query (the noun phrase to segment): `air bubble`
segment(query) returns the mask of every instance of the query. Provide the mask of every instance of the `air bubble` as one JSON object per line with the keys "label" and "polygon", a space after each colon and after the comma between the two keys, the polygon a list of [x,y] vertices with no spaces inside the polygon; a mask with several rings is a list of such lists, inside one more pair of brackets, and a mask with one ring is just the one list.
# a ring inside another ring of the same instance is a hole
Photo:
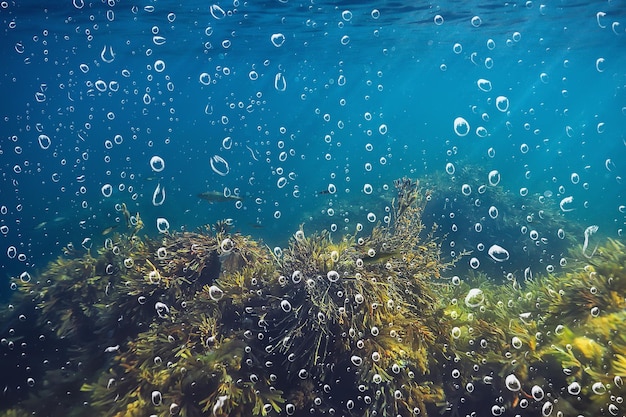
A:
{"label": "air bubble", "polygon": [[488,136],[488,132],[486,128],[482,126],[480,126],[476,128],[476,135],[479,137],[483,138]]}
{"label": "air bubble", "polygon": [[218,287],[215,285],[213,285],[209,287],[209,296],[213,301],[217,301],[221,300],[224,294],[222,290]]}
{"label": "air bubble", "polygon": [[567,389],[569,394],[574,395],[578,395],[581,391],[581,387],[579,383],[577,382],[572,382],[568,387]]}
{"label": "air bubble", "polygon": [[281,308],[284,312],[290,312],[292,308],[291,303],[287,300],[282,300],[280,304]]}
{"label": "air bubble", "polygon": [[477,85],[480,90],[484,92],[489,92],[492,90],[492,86],[491,81],[490,81],[486,79],[478,79],[477,81]]}
{"label": "air bubble", "polygon": [[553,405],[551,401],[547,401],[543,404],[542,409],[542,415],[543,417],[547,417],[551,415],[553,410]]}
{"label": "air bubble", "polygon": [[469,264],[472,269],[476,269],[480,266],[480,262],[476,257],[472,257],[469,262]]}
{"label": "air bubble", "polygon": [[204,72],[206,73],[201,73],[199,77],[199,82],[202,84],[207,86],[211,84],[211,77],[208,73]]}
{"label": "air bubble", "polygon": [[226,16],[226,12],[218,5],[214,4],[209,7],[209,10],[211,14],[216,20],[220,20]]}
{"label": "air bubble", "polygon": [[150,163],[151,169],[155,172],[160,172],[164,170],[165,164],[164,159],[159,156],[154,156],[150,159]]}
{"label": "air bubble", "polygon": [[460,328],[455,326],[451,330],[451,335],[453,338],[454,339],[459,339],[461,335],[461,330]]}
{"label": "air bubble", "polygon": [[47,135],[43,134],[38,136],[38,141],[41,148],[41,149],[46,150],[50,147],[51,143],[51,140]]}
{"label": "air bubble", "polygon": [[112,195],[113,189],[112,185],[110,184],[104,184],[101,188],[102,195],[106,198],[110,197]]}
{"label": "air bubble", "polygon": [[521,390],[521,384],[519,380],[514,374],[509,374],[505,379],[505,384],[507,388],[511,391],[516,392]]}
{"label": "air bubble", "polygon": [[489,172],[488,177],[489,184],[492,186],[497,186],[499,183],[501,178],[500,174],[498,170],[493,170]]}
{"label": "air bubble", "polygon": [[154,67],[155,71],[160,73],[164,71],[166,66],[164,61],[162,60],[157,60],[156,62],[155,60]]}
{"label": "air bubble", "polygon": [[485,298],[484,294],[482,290],[478,288],[471,288],[465,298],[465,305],[471,308],[475,308],[481,306],[484,302]]}
{"label": "air bubble", "polygon": [[281,91],[281,92],[285,91],[287,86],[285,76],[281,73],[277,73],[275,76],[274,82],[274,86],[277,91]]}
{"label": "air bubble", "polygon": [[24,271],[26,272],[22,272],[19,277],[20,281],[24,283],[27,283],[31,281],[31,276],[28,272]]}
{"label": "air bubble", "polygon": [[165,218],[157,218],[156,222],[157,228],[160,233],[167,233],[169,229],[170,226],[168,220]]}
{"label": "air bubble", "polygon": [[488,253],[489,255],[494,261],[499,262],[503,262],[509,259],[509,252],[501,246],[494,244],[489,248]]}
{"label": "air bubble", "polygon": [[286,38],[285,37],[282,33],[274,33],[276,34],[272,34],[270,38],[273,45],[278,48],[282,46],[284,43]]}
{"label": "air bubble", "polygon": [[498,96],[496,99],[496,107],[499,111],[503,112],[507,112],[509,108],[509,100],[507,97],[503,96]]}
{"label": "air bubble", "polygon": [[158,391],[152,391],[151,396],[151,398],[153,405],[158,406],[162,403],[162,394]]}
{"label": "air bubble", "polygon": [[460,137],[463,137],[467,135],[470,131],[470,126],[466,119],[462,117],[457,117],[454,121],[453,125],[455,133]]}
{"label": "air bubble", "polygon": [[541,401],[544,397],[544,391],[540,386],[536,385],[534,385],[531,389],[531,394],[534,400],[539,401]]}
{"label": "air bubble", "polygon": [[213,171],[217,174],[221,176],[226,176],[230,172],[230,168],[228,162],[222,157],[218,155],[215,155],[210,158],[210,165]]}

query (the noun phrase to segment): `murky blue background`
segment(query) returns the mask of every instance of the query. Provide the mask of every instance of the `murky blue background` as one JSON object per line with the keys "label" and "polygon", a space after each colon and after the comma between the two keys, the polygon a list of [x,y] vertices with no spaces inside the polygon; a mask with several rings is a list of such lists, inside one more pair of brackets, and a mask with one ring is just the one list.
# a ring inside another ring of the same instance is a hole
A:
{"label": "murky blue background", "polygon": [[[626,217],[623,179],[626,169],[626,2],[616,1],[585,4],[569,2],[433,2],[416,6],[416,2],[216,2],[72,2],[1,2],[0,143],[0,263],[3,274],[0,292],[7,293],[9,277],[40,270],[68,244],[101,247],[105,228],[126,231],[125,219],[115,206],[125,202],[132,214],[139,213],[146,226],[139,234],[158,235],[157,218],[167,219],[170,231],[189,229],[231,217],[236,229],[262,239],[271,247],[284,245],[301,223],[309,231],[325,228],[353,234],[358,223],[371,227],[371,212],[382,222],[393,196],[393,180],[402,176],[419,178],[434,189],[427,222],[439,222],[444,255],[450,258],[467,248],[485,267],[494,263],[476,244],[503,246],[510,254],[510,264],[500,265],[503,272],[518,271],[537,260],[536,273],[567,256],[562,247],[551,249],[558,238],[535,210],[514,218],[493,217],[488,209],[544,205],[572,225],[568,235],[582,245],[585,227],[598,224],[601,236],[621,237]],[[481,185],[509,196],[501,205],[476,203]],[[239,195],[243,200],[209,203],[196,197],[205,190]],[[510,232],[522,234],[537,230],[539,249],[531,254]],[[469,131],[462,137],[453,127],[458,117],[469,123]],[[162,172],[154,172],[149,162],[154,155],[166,161]],[[156,188],[165,189],[165,202],[159,192],[153,202]],[[461,192],[463,183],[470,186],[469,196]],[[459,195],[459,202],[441,194]]]}

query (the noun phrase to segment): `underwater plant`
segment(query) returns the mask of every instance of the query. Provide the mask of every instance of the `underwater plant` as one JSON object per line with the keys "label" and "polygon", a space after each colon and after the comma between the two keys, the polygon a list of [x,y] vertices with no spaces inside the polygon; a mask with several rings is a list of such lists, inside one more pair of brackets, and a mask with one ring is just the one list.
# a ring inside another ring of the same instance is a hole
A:
{"label": "underwater plant", "polygon": [[[454,261],[442,261],[436,225],[427,230],[422,220],[430,191],[424,192],[416,181],[405,178],[395,181],[396,192],[388,222],[376,225],[369,234],[346,235],[334,241],[327,231],[307,235],[302,227],[293,235],[287,248],[271,250],[252,238],[231,231],[226,221],[192,232],[166,233],[155,239],[114,233],[95,254],[66,247],[66,256],[50,264],[37,278],[17,277],[14,303],[1,315],[11,329],[0,345],[3,358],[19,357],[18,368],[26,371],[34,383],[14,397],[0,415],[82,415],[125,416],[174,415],[187,416],[344,415],[348,416],[471,415],[575,416],[622,413],[626,367],[626,336],[622,335],[626,288],[626,246],[612,239],[589,256],[580,248],[565,272],[519,280],[511,273],[503,284],[481,274],[447,275],[456,270]],[[33,343],[26,334],[37,334],[45,340],[26,356],[26,347]]]}
{"label": "underwater plant", "polygon": [[[582,256],[583,251],[578,248],[579,260],[572,263],[564,273],[548,275],[520,282],[511,274],[507,285],[496,284],[484,276],[467,277],[464,281],[455,276],[454,285],[440,288],[445,299],[450,301],[444,313],[453,327],[448,353],[455,358],[453,370],[448,374],[454,385],[462,409],[480,410],[479,400],[483,402],[484,412],[495,415],[562,416],[597,415],[601,413],[619,415],[623,414],[625,339],[622,333],[624,314],[624,291],[626,248],[623,243],[610,240],[590,259]],[[455,397],[450,391],[448,401]]]}
{"label": "underwater plant", "polygon": [[[453,175],[446,173],[435,173],[424,179],[423,183],[435,190],[423,216],[423,223],[437,222],[439,226],[436,235],[442,237],[445,246],[451,249],[445,254],[455,258],[463,249],[473,251],[472,257],[479,261],[480,269],[495,279],[506,276],[508,272],[524,271],[526,277],[532,277],[533,274],[558,270],[568,262],[566,255],[577,243],[576,239],[581,225],[574,221],[566,220],[557,200],[552,196],[537,193],[529,199],[529,191],[524,189],[517,193],[506,190],[499,184],[499,173],[490,172],[480,165],[464,164],[462,169],[455,171]],[[521,248],[522,252],[510,253],[504,248]]]}

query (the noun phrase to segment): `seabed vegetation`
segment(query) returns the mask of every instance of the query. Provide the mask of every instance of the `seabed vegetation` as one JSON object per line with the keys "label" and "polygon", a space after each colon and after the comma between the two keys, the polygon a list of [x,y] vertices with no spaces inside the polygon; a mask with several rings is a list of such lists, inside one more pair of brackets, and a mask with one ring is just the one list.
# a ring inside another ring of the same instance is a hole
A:
{"label": "seabed vegetation", "polygon": [[626,316],[626,248],[622,242],[610,240],[591,254],[579,247],[564,272],[525,279],[512,274],[500,285],[482,275],[449,276],[456,260],[444,261],[434,228],[426,228],[421,219],[431,191],[422,190],[417,181],[405,178],[395,181],[397,195],[391,205],[390,220],[365,234],[359,230],[334,242],[328,232],[306,234],[303,227],[294,234],[287,248],[271,250],[250,237],[232,232],[225,221],[195,232],[164,234],[157,238],[139,237],[137,231],[108,237],[103,247],[95,251],[70,248],[37,277],[23,274],[14,280],[15,298],[1,316],[8,325],[0,345],[3,361],[15,360],[25,380],[3,390],[1,416],[216,416],[384,416],[576,416],[621,415],[625,414],[626,340],[623,323]]}
{"label": "seabed vegetation", "polygon": [[[521,270],[536,271],[545,270],[552,272],[560,267],[571,248],[576,246],[581,226],[578,221],[566,220],[557,198],[549,193],[528,195],[528,189],[520,189],[517,193],[499,186],[499,174],[495,175],[479,165],[467,163],[451,176],[448,172],[431,174],[421,182],[436,191],[423,214],[423,223],[434,221],[439,225],[439,235],[449,233],[449,240],[454,240],[455,245],[446,255],[454,257],[455,247],[476,248],[475,256],[487,250],[479,250],[488,236],[496,236],[499,243],[509,248],[518,248],[513,259],[507,259],[506,266],[510,271]],[[497,279],[509,272],[503,270],[503,264],[486,262],[482,262],[480,270]],[[490,257],[485,253],[488,262]]]}

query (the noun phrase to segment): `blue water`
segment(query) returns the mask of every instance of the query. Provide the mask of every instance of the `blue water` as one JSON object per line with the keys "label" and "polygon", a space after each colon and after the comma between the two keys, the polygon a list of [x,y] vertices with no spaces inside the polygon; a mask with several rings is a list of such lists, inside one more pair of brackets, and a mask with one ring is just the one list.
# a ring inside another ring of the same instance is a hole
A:
{"label": "blue water", "polygon": [[[518,197],[518,204],[535,203],[545,192],[556,208],[563,197],[574,197],[561,216],[574,222],[581,245],[584,227],[597,224],[602,236],[621,237],[626,217],[623,177],[625,173],[626,63],[625,7],[622,1],[593,4],[521,2],[498,3],[440,2],[416,6],[409,2],[346,3],[273,1],[266,4],[176,2],[75,2],[48,4],[32,1],[2,2],[2,71],[0,90],[2,182],[0,192],[4,278],[41,268],[68,243],[102,245],[104,228],[125,223],[116,205],[124,203],[145,222],[144,234],[157,235],[157,218],[167,218],[170,231],[188,229],[231,217],[237,229],[265,240],[270,246],[283,245],[297,227],[353,232],[358,222],[368,225],[368,212],[383,220],[395,177],[439,175],[456,196],[461,189],[460,171],[475,172],[470,198],[476,198],[479,185],[490,187],[486,174],[495,169],[500,173],[499,189]],[[196,197],[205,190],[239,194],[243,201],[210,204]],[[222,176],[211,169],[210,160],[217,156],[228,163],[229,172]],[[470,125],[467,136],[456,135],[453,125],[458,116]],[[492,221],[485,206],[479,218],[465,218],[469,225]],[[165,192],[165,201],[156,207],[151,199],[158,184]],[[153,172],[149,162],[154,155],[166,161],[162,172]],[[430,207],[436,217],[450,217],[450,205]],[[496,233],[473,239],[506,246]],[[478,79],[490,81],[490,91],[481,91]],[[106,198],[102,186],[111,186],[112,194]],[[448,162],[454,166],[454,174],[445,173]],[[372,194],[363,193],[366,183],[372,185]],[[495,105],[501,95],[509,104]],[[452,242],[454,231],[442,230]],[[511,254],[523,249],[508,246]],[[335,194],[319,193],[332,187]]]}
{"label": "blue water", "polygon": [[[265,242],[269,247],[284,246],[301,224],[307,232],[329,229],[334,237],[385,221],[394,195],[393,180],[402,177],[417,178],[432,197],[423,217],[428,227],[435,224],[445,261],[455,259],[463,250],[472,251],[450,273],[485,272],[497,280],[512,272],[521,276],[557,271],[571,260],[570,250],[582,245],[587,227],[599,226],[591,246],[607,237],[623,239],[626,217],[626,1],[593,2],[397,2],[347,2],[275,0],[269,2],[73,1],[53,2],[15,0],[0,2],[0,169],[0,299],[9,297],[11,279],[27,272],[35,276],[69,244],[80,250],[101,248],[107,227],[121,233],[127,231],[121,203],[146,223],[139,235],[159,236],[168,222],[171,233],[231,218],[235,229]],[[238,196],[238,200],[210,203],[197,197],[204,191]],[[510,256],[501,262],[490,257],[487,249],[495,245],[505,248]],[[165,162],[163,167],[149,163],[156,156]]]}
{"label": "blue water", "polygon": [[[267,4],[215,3],[185,2],[184,6],[173,2],[44,4],[25,1],[1,4],[3,74],[0,83],[3,140],[1,146],[2,268],[7,276],[42,267],[69,242],[79,246],[86,237],[101,246],[101,230],[124,222],[114,205],[124,203],[145,221],[145,234],[157,235],[156,218],[167,218],[171,231],[192,228],[224,218],[232,218],[237,229],[265,240],[271,245],[282,245],[300,224],[352,233],[371,211],[381,220],[392,193],[377,199],[398,176],[422,177],[445,172],[446,164],[453,163],[455,173],[448,176],[450,189],[458,193],[462,184],[454,181],[461,170],[485,170],[470,185],[474,191],[489,181],[484,174],[498,169],[502,190],[516,195],[525,187],[529,201],[547,192],[557,203],[566,196],[574,197],[563,216],[586,226],[598,223],[603,236],[620,237],[625,223],[624,175],[626,98],[624,6],[620,1],[595,5],[573,4],[440,2],[420,7],[396,2],[352,4],[272,2]],[[243,201],[209,204],[196,197],[205,190],[239,194]],[[211,170],[210,160],[216,155],[228,162],[229,172],[223,176]],[[467,136],[456,135],[452,123],[460,116],[471,125]],[[151,200],[158,183],[165,191],[165,202],[156,207]],[[165,170],[155,173],[148,162],[154,155],[164,158]],[[490,81],[490,91],[482,91],[477,84],[479,78]],[[495,106],[499,96],[508,98],[508,108]],[[331,184],[338,190],[333,194],[319,194]],[[487,248],[498,236],[483,236]],[[106,198],[101,188],[108,184],[113,192]],[[363,193],[365,183],[372,185],[372,195]],[[446,206],[432,209],[447,217]]]}

